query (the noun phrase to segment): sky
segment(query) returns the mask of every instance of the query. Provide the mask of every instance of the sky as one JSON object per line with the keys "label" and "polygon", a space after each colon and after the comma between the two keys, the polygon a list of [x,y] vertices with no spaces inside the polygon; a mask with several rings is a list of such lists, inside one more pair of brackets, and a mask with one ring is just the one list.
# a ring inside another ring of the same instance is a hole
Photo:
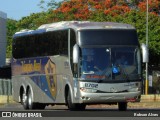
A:
{"label": "sky", "polygon": [[[7,13],[7,18],[10,18],[15,20],[19,20],[23,17],[28,16],[33,13],[35,13],[43,11],[38,5],[40,2],[40,0],[0,0],[0,11]],[[45,0],[46,2],[51,0]],[[59,1],[61,0],[57,0],[55,1]]]}

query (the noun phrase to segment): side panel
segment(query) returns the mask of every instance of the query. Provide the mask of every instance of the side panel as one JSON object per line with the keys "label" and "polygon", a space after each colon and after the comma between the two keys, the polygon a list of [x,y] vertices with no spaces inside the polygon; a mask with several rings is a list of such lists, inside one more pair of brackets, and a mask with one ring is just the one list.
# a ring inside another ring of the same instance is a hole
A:
{"label": "side panel", "polygon": [[72,86],[72,82],[73,84],[72,79],[73,79],[70,66],[69,63],[68,57],[67,56],[63,56],[59,55],[57,56],[55,56],[51,58],[51,61],[56,64],[56,68],[57,82],[57,95],[55,103],[65,103],[65,87],[68,83],[71,87]]}
{"label": "side panel", "polygon": [[57,94],[57,82],[56,67],[55,63],[53,63],[50,59],[50,57],[46,57],[42,58],[25,59],[17,60],[13,60],[12,64],[13,86],[13,96],[17,102],[18,98],[21,85],[25,86],[25,90],[29,85],[31,90],[32,88],[33,94],[34,102],[43,102],[47,103],[55,101]]}
{"label": "side panel", "polygon": [[64,95],[65,90],[64,90],[66,83],[71,83],[70,81],[72,80],[70,67],[69,66],[68,58],[64,56],[61,56],[57,55],[59,56],[49,57],[45,57],[19,60],[13,60],[12,63],[12,69],[13,93],[13,98],[17,101],[19,101],[20,89],[21,86],[23,86],[25,90],[29,86],[30,88],[33,92],[33,96],[34,102],[47,103],[65,103],[65,93]]}
{"label": "side panel", "polygon": [[33,96],[34,101],[33,99],[34,102],[45,103],[52,103],[54,102],[53,99],[52,99],[39,88],[40,87],[36,85],[33,81],[33,80],[28,77],[24,77],[25,76],[21,77],[12,77],[13,85],[12,84],[13,88],[13,98],[15,101],[20,102],[20,95],[19,97],[20,93],[20,88],[22,85],[25,91],[27,88],[28,87],[30,87],[31,91],[33,91],[33,94],[34,98]]}

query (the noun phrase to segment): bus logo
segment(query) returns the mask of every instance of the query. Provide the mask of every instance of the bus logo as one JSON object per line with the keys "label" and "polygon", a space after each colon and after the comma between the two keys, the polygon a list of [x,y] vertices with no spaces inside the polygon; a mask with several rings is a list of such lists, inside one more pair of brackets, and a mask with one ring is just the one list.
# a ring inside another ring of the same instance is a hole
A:
{"label": "bus logo", "polygon": [[53,98],[56,99],[57,89],[57,82],[56,71],[56,67],[55,63],[54,63],[50,60],[49,59],[45,67],[45,74],[51,74],[47,76],[46,77],[49,89],[49,91],[50,91]]}

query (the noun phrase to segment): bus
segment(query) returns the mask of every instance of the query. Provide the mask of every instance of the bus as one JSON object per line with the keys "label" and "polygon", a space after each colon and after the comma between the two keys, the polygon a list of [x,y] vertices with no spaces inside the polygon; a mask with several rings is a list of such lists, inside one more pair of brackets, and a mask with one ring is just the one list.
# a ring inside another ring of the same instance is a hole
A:
{"label": "bus", "polygon": [[127,102],[139,102],[141,97],[142,80],[141,59],[141,52],[136,30],[132,25],[122,23],[106,22],[76,21],[63,21],[49,24],[45,24],[34,30],[30,30],[26,29],[15,33],[13,37],[13,41],[12,60],[11,65],[12,69],[13,99],[23,105],[24,109],[45,109],[45,106],[50,105],[67,105],[69,110],[85,110],[87,105],[102,104],[117,104],[120,111],[124,111],[127,110]]}

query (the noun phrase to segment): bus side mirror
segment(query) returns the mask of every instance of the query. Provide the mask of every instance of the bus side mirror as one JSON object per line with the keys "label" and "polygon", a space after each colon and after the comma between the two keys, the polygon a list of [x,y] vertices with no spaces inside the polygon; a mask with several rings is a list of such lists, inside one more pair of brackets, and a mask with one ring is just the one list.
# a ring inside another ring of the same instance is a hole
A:
{"label": "bus side mirror", "polygon": [[73,63],[76,63],[77,65],[79,58],[79,47],[76,43],[73,47]]}
{"label": "bus side mirror", "polygon": [[148,63],[149,61],[149,53],[148,48],[143,42],[141,47],[142,49],[142,55],[143,63]]}

